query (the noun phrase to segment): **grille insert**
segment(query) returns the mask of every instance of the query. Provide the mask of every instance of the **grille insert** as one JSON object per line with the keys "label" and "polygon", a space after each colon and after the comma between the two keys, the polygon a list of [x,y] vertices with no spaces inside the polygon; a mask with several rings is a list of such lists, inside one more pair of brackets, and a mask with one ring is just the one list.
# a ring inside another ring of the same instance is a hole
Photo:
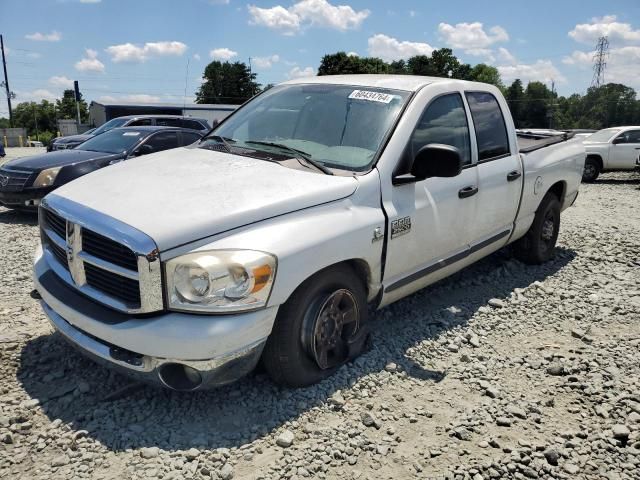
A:
{"label": "grille insert", "polygon": [[68,270],[68,261],[67,256],[65,251],[53,242],[49,240],[47,243],[49,249],[56,259]]}
{"label": "grille insert", "polygon": [[106,237],[89,230],[83,229],[82,237],[83,241],[82,249],[87,253],[103,260],[133,271],[138,271],[137,258],[135,254],[127,247]]}
{"label": "grille insert", "polygon": [[46,210],[44,211],[46,212],[45,217],[46,223],[50,229],[60,236],[64,240],[66,236],[66,221],[57,215],[50,211]]}
{"label": "grille insert", "polygon": [[3,169],[0,169],[0,179],[0,189],[4,191],[11,192],[15,192],[23,190],[28,180],[32,174],[31,172],[20,172]]}
{"label": "grille insert", "polygon": [[84,266],[87,284],[92,287],[97,289],[121,301],[131,308],[140,308],[140,294],[138,281],[127,278],[99,268],[85,262]]}

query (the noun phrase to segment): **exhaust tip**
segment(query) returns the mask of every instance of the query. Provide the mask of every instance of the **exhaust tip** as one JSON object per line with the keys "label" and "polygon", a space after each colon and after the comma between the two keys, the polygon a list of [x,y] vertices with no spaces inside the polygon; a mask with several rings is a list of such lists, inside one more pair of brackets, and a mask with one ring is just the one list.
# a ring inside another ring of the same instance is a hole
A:
{"label": "exhaust tip", "polygon": [[168,363],[161,366],[158,373],[161,382],[169,388],[178,391],[191,391],[197,389],[202,383],[202,378],[199,372],[195,369],[186,365],[175,363]]}

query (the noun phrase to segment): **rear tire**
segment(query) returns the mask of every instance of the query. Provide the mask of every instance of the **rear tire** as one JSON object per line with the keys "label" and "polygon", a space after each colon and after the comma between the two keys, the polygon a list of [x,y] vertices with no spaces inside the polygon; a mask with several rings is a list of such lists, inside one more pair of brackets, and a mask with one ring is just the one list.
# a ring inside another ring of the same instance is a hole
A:
{"label": "rear tire", "polygon": [[368,335],[367,314],[367,295],[362,281],[348,265],[340,265],[322,271],[304,282],[280,308],[272,331],[265,346],[262,356],[262,363],[273,382],[290,387],[302,387],[316,383],[332,375],[340,366],[358,356],[363,350]]}
{"label": "rear tire", "polygon": [[561,206],[560,202],[554,193],[548,192],[543,199],[535,215],[534,221],[526,235],[514,243],[515,256],[521,261],[527,264],[540,264],[545,262],[552,258],[555,252],[555,247],[559,231]]}
{"label": "rear tire", "polygon": [[591,183],[595,181],[598,177],[601,172],[600,164],[596,159],[592,158],[587,158],[585,162],[584,168],[583,170],[582,181],[586,183]]}

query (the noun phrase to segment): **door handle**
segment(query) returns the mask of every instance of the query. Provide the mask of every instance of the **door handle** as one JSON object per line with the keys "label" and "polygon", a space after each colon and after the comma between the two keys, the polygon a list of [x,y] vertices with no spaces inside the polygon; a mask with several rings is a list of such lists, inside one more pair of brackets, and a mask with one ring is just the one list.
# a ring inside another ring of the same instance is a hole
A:
{"label": "door handle", "polygon": [[516,170],[511,172],[507,175],[507,179],[509,182],[514,181],[519,178],[521,177],[521,172]]}
{"label": "door handle", "polygon": [[465,187],[458,191],[458,194],[459,198],[465,198],[470,197],[474,195],[478,192],[478,187],[473,185]]}

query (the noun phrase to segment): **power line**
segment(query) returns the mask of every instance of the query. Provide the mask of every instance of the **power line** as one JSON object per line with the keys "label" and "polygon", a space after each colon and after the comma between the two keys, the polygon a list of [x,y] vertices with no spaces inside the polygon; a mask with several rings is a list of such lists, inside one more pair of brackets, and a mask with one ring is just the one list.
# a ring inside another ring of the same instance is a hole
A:
{"label": "power line", "polygon": [[607,36],[601,36],[598,41],[593,58],[594,62],[593,68],[594,72],[591,84],[591,87],[599,87],[605,83],[604,79],[604,75],[606,64],[606,59],[609,54],[609,42]]}
{"label": "power line", "polygon": [[8,109],[9,115],[9,127],[13,127],[13,121],[11,100],[15,95],[10,89],[8,79],[6,62],[4,44],[3,37],[4,36],[0,35],[0,45],[2,54],[2,58],[4,74],[5,79],[3,83],[5,90],[7,98]]}

